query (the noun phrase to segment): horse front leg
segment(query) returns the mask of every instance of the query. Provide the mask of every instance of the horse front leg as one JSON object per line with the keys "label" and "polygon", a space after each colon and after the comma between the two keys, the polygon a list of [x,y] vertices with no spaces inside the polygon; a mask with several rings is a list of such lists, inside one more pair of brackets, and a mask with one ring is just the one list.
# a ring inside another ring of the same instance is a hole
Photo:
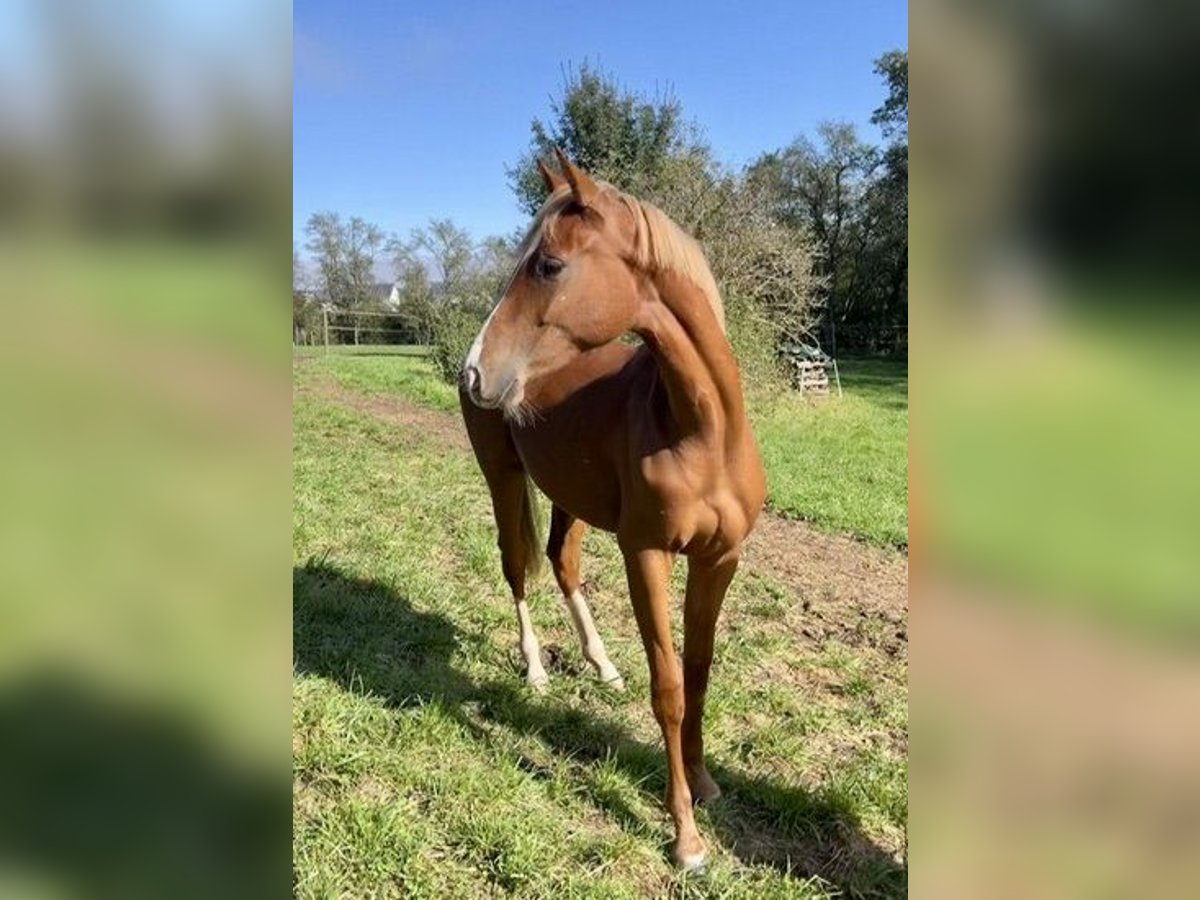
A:
{"label": "horse front leg", "polygon": [[683,660],[685,707],[682,728],[682,753],[688,782],[694,799],[698,802],[712,801],[720,796],[720,789],[708,773],[704,759],[702,728],[705,701],[714,647],[715,627],[726,592],[738,565],[738,556],[734,554],[715,560],[690,559],[684,609],[684,643]]}
{"label": "horse front leg", "polygon": [[655,549],[630,550],[622,546],[632,602],[650,669],[652,707],[663,734],[668,764],[666,804],[674,821],[676,834],[671,854],[677,865],[686,870],[701,868],[706,860],[706,850],[694,822],[691,795],[687,781],[682,748],[682,727],[685,709],[683,677],[673,643],[670,625],[668,581],[674,557],[669,552]]}
{"label": "horse front leg", "polygon": [[481,409],[472,403],[464,390],[460,388],[459,395],[464,422],[475,456],[487,483],[491,497],[503,572],[512,594],[519,628],[519,646],[525,662],[527,683],[536,690],[544,689],[549,681],[540,657],[540,646],[533,628],[525,594],[526,573],[536,568],[538,548],[534,539],[536,531],[536,511],[527,488],[525,472],[506,423],[499,411]]}
{"label": "horse front leg", "polygon": [[525,518],[535,513],[530,509],[523,471],[515,469],[489,480],[493,503],[503,573],[512,593],[519,629],[519,646],[526,665],[525,678],[530,687],[540,692],[547,687],[549,680],[541,659],[539,641],[534,631],[525,595],[525,581],[531,558],[539,549],[530,544]]}

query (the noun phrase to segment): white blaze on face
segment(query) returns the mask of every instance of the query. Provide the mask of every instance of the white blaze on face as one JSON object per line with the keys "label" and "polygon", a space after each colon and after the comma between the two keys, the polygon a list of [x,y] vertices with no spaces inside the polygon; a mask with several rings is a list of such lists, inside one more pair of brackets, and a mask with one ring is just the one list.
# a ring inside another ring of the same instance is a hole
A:
{"label": "white blaze on face", "polygon": [[[533,224],[519,246],[516,254],[517,258],[512,271],[500,294],[500,298],[491,311],[472,344],[464,361],[464,370],[473,367],[479,374],[480,388],[487,379],[481,364],[482,350],[489,326],[501,305],[508,301],[512,286],[522,269],[537,250],[550,219],[566,202],[566,193],[560,193],[551,196],[535,217]],[[523,390],[519,384],[504,401],[508,412],[518,416]],[[523,363],[515,369],[523,371]]]}
{"label": "white blaze on face", "polygon": [[[512,284],[515,280],[520,269],[526,262],[528,257],[532,251],[532,247],[526,247],[520,254],[517,262],[504,287],[499,299],[492,309],[472,344],[464,361],[464,369],[474,366],[481,374],[480,361],[484,339],[489,326],[500,307],[507,300]],[[532,232],[526,237],[525,243],[530,243]]]}

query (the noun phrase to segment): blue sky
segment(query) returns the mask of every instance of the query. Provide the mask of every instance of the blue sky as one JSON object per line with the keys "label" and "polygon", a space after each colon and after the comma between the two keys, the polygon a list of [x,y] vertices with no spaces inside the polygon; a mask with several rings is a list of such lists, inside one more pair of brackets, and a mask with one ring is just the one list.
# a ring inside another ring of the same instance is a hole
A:
{"label": "blue sky", "polygon": [[505,169],[527,148],[531,118],[548,116],[550,96],[559,92],[566,63],[596,62],[628,88],[650,96],[669,86],[724,162],[740,165],[813,129],[824,118],[856,122],[863,137],[877,141],[879,132],[867,121],[885,92],[871,62],[888,49],[907,48],[907,3],[897,0],[825,0],[821,2],[593,2],[511,3],[458,0],[439,2],[297,0],[294,6],[294,237],[302,248],[304,223],[313,210],[326,209],[363,217],[403,236],[433,218],[449,217],[478,237],[510,232],[525,220],[506,181]]}

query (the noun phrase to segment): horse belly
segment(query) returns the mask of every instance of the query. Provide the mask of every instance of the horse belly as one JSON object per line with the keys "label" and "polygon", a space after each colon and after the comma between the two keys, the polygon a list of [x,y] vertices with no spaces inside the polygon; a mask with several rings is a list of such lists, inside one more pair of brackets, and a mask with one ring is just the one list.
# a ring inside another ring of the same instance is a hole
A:
{"label": "horse belly", "polygon": [[561,443],[532,439],[517,432],[514,436],[517,448],[527,472],[541,491],[557,506],[594,527],[609,531],[616,531],[620,508],[620,487],[613,469],[594,448],[565,446]]}

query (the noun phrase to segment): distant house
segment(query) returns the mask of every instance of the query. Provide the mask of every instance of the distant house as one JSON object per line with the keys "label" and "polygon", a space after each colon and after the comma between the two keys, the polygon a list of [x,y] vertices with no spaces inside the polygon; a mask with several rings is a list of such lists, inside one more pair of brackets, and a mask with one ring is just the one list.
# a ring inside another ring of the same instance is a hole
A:
{"label": "distant house", "polygon": [[394,311],[400,309],[400,296],[398,284],[393,282],[380,282],[372,285],[370,289],[370,293],[373,298],[377,300],[386,308]]}

